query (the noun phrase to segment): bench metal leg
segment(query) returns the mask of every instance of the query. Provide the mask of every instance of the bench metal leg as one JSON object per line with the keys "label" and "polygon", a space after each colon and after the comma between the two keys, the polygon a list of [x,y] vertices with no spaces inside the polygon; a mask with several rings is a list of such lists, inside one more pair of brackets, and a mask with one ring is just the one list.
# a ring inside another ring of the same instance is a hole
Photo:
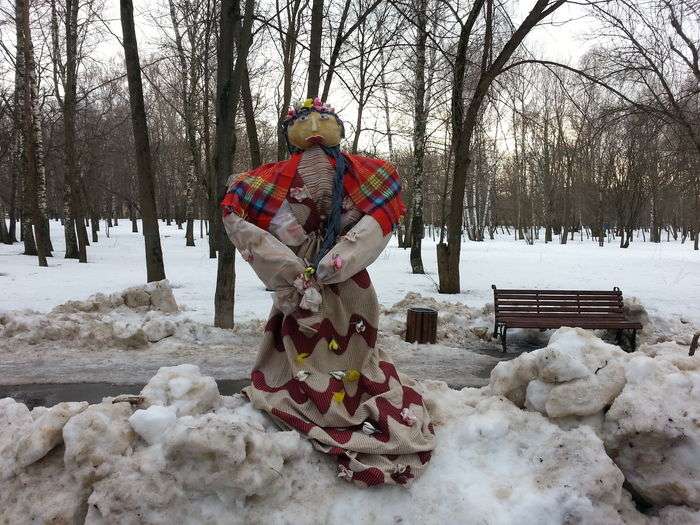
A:
{"label": "bench metal leg", "polygon": [[500,338],[501,338],[502,350],[505,354],[507,351],[507,345],[506,341],[507,329],[504,325],[501,329],[501,334]]}
{"label": "bench metal leg", "polygon": [[634,352],[636,349],[636,334],[637,330],[635,329],[636,330],[632,330],[631,341],[630,339],[631,346],[631,350]]}
{"label": "bench metal leg", "polygon": [[494,324],[493,338],[497,337],[498,333],[498,324],[496,321]]}

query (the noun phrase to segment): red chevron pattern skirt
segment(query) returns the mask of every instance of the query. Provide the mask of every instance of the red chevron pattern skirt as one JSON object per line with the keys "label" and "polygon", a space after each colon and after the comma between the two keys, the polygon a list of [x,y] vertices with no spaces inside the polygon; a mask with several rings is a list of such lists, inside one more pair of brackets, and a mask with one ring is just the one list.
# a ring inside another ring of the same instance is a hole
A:
{"label": "red chevron pattern skirt", "polygon": [[398,372],[390,358],[376,346],[379,311],[378,301],[367,271],[363,270],[344,283],[323,287],[320,313],[313,316],[301,309],[288,316],[273,308],[267,323],[261,349],[251,376],[251,385],[244,390],[254,407],[266,411],[283,428],[296,430],[308,437],[315,448],[338,458],[338,476],[363,486],[387,484],[406,484],[425,468],[434,447],[434,431],[428,413],[413,381]]}

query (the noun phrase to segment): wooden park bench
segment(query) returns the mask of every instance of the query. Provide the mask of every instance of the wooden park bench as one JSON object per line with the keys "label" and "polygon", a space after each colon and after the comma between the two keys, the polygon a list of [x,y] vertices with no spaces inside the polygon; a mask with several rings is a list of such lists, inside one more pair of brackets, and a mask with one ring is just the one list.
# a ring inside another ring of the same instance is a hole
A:
{"label": "wooden park bench", "polygon": [[534,290],[500,289],[492,285],[494,293],[495,320],[493,337],[500,335],[503,351],[506,351],[506,336],[508,328],[527,328],[544,330],[560,328],[564,326],[588,329],[600,329],[617,330],[617,342],[620,343],[623,331],[630,330],[630,346],[634,351],[636,344],[636,331],[642,328],[642,324],[625,318],[623,307],[623,296],[621,290],[616,287],[611,291],[569,290]]}

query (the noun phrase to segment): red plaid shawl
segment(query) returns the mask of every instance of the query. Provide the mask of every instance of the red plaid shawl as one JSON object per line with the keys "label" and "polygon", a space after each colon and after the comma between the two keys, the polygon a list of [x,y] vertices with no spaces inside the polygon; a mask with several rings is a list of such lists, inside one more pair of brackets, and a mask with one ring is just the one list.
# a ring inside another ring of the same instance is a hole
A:
{"label": "red plaid shawl", "polygon": [[[285,199],[296,172],[302,153],[295,153],[288,160],[264,165],[239,175],[232,182],[226,195],[221,204],[224,216],[232,212],[237,214],[263,229],[267,230],[271,220]],[[384,234],[388,234],[398,223],[406,210],[401,195],[401,188],[397,170],[393,165],[383,160],[348,154],[344,154],[347,160],[348,168],[344,177],[344,190],[358,208],[365,213],[373,216],[381,226]],[[335,159],[330,159],[333,164]]]}

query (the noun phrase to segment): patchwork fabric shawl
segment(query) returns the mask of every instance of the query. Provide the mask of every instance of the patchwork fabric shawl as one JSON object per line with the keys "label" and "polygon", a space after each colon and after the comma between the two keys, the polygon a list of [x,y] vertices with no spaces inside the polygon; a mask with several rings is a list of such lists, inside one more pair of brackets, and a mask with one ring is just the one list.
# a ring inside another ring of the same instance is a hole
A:
{"label": "patchwork fabric shawl", "polygon": [[[285,199],[296,173],[301,157],[301,153],[295,153],[288,160],[266,164],[248,172],[242,173],[234,178],[224,199],[221,204],[224,216],[235,213],[261,228],[267,230],[270,222]],[[345,192],[359,209],[375,218],[386,235],[396,226],[406,210],[401,195],[401,186],[396,168],[391,164],[383,160],[344,153],[348,167],[343,179]],[[335,159],[329,158],[330,163],[335,164]]]}

